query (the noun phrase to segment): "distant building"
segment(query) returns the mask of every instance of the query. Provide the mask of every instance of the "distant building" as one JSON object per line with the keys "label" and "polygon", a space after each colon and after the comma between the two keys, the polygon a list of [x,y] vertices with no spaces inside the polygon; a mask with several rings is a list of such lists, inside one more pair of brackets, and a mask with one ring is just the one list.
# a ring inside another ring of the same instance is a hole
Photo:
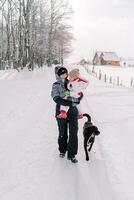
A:
{"label": "distant building", "polygon": [[121,59],[120,65],[123,67],[134,67],[134,59]]}
{"label": "distant building", "polygon": [[98,65],[109,65],[120,66],[120,59],[115,52],[103,52],[100,51],[96,52],[96,53],[93,59],[93,64]]}

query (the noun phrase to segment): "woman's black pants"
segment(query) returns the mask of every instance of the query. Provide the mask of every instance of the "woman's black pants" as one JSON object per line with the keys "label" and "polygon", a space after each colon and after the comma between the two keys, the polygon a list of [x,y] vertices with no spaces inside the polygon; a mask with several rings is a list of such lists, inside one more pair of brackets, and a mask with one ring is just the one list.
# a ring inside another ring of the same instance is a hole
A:
{"label": "woman's black pants", "polygon": [[58,119],[57,117],[57,121],[59,130],[58,143],[59,147],[59,151],[62,153],[66,153],[67,150],[68,154],[68,157],[72,157],[76,155],[78,150],[78,134],[77,136],[78,130],[78,112],[77,107],[73,106],[75,107],[70,107],[67,114],[67,119]]}

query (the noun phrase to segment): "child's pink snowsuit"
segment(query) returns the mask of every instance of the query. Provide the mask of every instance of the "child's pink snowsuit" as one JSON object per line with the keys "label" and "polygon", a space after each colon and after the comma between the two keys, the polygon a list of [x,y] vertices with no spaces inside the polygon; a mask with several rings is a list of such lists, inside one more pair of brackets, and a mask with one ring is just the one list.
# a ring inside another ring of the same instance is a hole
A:
{"label": "child's pink snowsuit", "polygon": [[[83,91],[87,88],[88,84],[88,81],[86,79],[79,77],[74,80],[69,82],[67,88],[68,86],[68,88],[70,92],[70,96],[73,97],[77,98],[80,97],[81,93],[83,93]],[[60,117],[62,118],[66,118],[67,116],[67,112],[69,108],[70,107],[65,106],[61,106],[60,112],[61,111]],[[78,118],[82,118],[82,113],[80,107],[80,105],[77,105],[79,115]]]}

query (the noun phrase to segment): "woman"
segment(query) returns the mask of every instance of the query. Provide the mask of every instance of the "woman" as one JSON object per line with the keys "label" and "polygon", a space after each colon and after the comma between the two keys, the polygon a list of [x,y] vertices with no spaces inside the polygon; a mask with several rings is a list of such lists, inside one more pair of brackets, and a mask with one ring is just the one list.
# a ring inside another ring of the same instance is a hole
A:
{"label": "woman", "polygon": [[[69,161],[70,159],[73,163],[77,163],[78,161],[75,156],[76,154],[77,156],[78,146],[78,135],[77,137],[78,129],[78,111],[76,105],[80,103],[80,101],[82,98],[82,96],[78,98],[69,98],[69,100],[65,99],[64,99],[67,92],[67,87],[66,87],[68,82],[67,78],[68,76],[68,72],[66,68],[64,67],[60,67],[57,71],[56,77],[59,79],[54,83],[53,83],[51,95],[56,104],[56,118],[58,126],[59,131],[58,142],[60,154],[58,155],[63,158],[64,158],[67,151],[67,157]],[[60,112],[60,107],[61,105],[65,106],[69,106],[69,109],[67,113],[67,118],[65,119],[58,118],[57,116],[59,116]],[[68,128],[69,130],[69,136],[68,133]]]}

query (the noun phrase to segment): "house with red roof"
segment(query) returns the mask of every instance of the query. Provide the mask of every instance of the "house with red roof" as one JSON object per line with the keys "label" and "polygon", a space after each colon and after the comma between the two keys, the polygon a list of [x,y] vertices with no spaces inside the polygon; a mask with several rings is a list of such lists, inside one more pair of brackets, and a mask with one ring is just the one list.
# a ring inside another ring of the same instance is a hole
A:
{"label": "house with red roof", "polygon": [[115,52],[103,52],[99,51],[97,52],[96,52],[94,57],[93,60],[93,64],[96,65],[107,65],[120,66],[120,59]]}

